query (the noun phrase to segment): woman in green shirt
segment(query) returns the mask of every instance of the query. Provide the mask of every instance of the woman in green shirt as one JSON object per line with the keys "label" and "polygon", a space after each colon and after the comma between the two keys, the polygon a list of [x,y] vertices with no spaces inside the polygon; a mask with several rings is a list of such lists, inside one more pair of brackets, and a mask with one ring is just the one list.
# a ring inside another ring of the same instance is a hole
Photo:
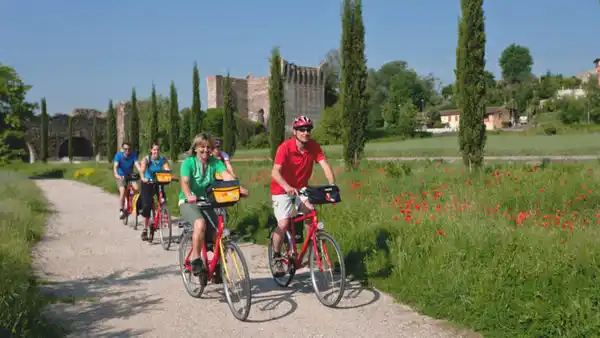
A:
{"label": "woman in green shirt", "polygon": [[[194,275],[206,274],[207,271],[203,264],[201,257],[201,251],[205,238],[205,234],[208,229],[210,234],[215,232],[212,226],[207,226],[207,223],[202,214],[201,210],[195,204],[199,198],[206,198],[207,194],[206,190],[209,185],[216,181],[215,175],[218,173],[225,181],[231,181],[236,179],[227,169],[224,163],[218,159],[212,156],[213,143],[211,137],[205,133],[201,133],[196,136],[193,141],[187,158],[183,161],[180,171],[181,192],[179,196],[179,204],[182,218],[194,226],[194,230],[192,236],[192,260],[191,264]],[[242,196],[247,196],[248,192],[245,188],[240,187],[240,192]],[[210,214],[214,214],[213,210]]]}

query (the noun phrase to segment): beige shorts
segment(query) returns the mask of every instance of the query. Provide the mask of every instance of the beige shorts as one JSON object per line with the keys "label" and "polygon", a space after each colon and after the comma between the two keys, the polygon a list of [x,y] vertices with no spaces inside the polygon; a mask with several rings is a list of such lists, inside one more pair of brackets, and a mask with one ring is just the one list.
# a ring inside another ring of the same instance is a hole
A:
{"label": "beige shorts", "polygon": [[280,195],[272,195],[273,208],[275,217],[278,221],[294,217],[297,213],[299,206],[300,208],[301,203],[306,201],[308,197],[302,196],[290,196],[286,194],[282,194]]}

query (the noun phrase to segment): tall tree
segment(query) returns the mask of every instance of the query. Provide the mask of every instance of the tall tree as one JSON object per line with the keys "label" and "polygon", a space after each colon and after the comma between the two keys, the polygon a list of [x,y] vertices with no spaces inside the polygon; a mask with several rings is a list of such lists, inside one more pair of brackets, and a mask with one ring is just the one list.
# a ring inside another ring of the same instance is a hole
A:
{"label": "tall tree", "polygon": [[99,145],[100,137],[97,124],[97,116],[95,115],[93,116],[92,125],[92,140],[93,156],[94,158],[98,156],[99,152]]}
{"label": "tall tree", "polygon": [[282,73],[280,52],[278,48],[273,48],[270,63],[269,94],[269,113],[268,124],[269,138],[271,150],[270,154],[272,159],[274,159],[278,146],[285,140],[285,108],[284,85]]}
{"label": "tall tree", "polygon": [[153,142],[158,142],[158,108],[155,85],[153,84],[152,88],[151,101],[151,111],[150,128],[149,132],[150,132],[148,139],[148,149],[151,149]]}
{"label": "tall tree", "polygon": [[42,98],[41,103],[41,144],[40,159],[45,163],[47,162],[48,154],[48,120],[47,107],[46,98]]}
{"label": "tall tree", "polygon": [[74,155],[73,150],[74,145],[73,140],[73,116],[69,116],[68,123],[68,154],[69,162],[72,162],[73,160]]}
{"label": "tall tree", "polygon": [[485,126],[483,122],[486,106],[485,46],[486,42],[485,25],[485,19],[483,7],[483,0],[461,0],[461,17],[458,27],[458,42],[456,58],[456,84],[458,93],[457,104],[460,112],[459,129],[459,144],[465,166],[472,170],[481,166],[483,162],[486,134]]}
{"label": "tall tree", "polygon": [[25,150],[27,146],[24,139],[25,131],[25,121],[34,117],[33,111],[38,107],[38,103],[31,103],[26,101],[26,96],[32,86],[25,84],[18,75],[14,68],[0,64],[0,163],[7,163],[16,160],[21,160],[26,154]]}
{"label": "tall tree", "polygon": [[367,74],[364,39],[365,31],[362,16],[362,0],[344,0],[342,16],[342,24],[341,51],[342,61],[340,95],[340,99],[342,103],[342,111],[344,122],[343,153],[344,161],[348,167],[358,168],[359,162],[364,150],[364,146],[366,142],[366,131],[368,118],[366,88]]}
{"label": "tall tree", "polygon": [[333,49],[328,52],[324,63],[323,67],[325,78],[325,107],[331,107],[338,101],[339,93],[339,88],[341,68],[341,57],[339,49]]}
{"label": "tall tree", "polygon": [[189,131],[190,135],[190,140],[194,138],[197,134],[201,132],[203,128],[203,114],[201,110],[200,91],[199,86],[200,88],[199,71],[195,61],[193,72],[193,91],[192,112],[190,122],[190,127]]}
{"label": "tall tree", "polygon": [[234,116],[236,109],[233,94],[231,77],[228,72],[225,80],[223,97],[224,99],[224,109],[223,132],[223,144],[222,146],[223,150],[231,156],[234,154],[236,145],[236,129]]}
{"label": "tall tree", "polygon": [[114,157],[117,152],[118,147],[117,142],[117,129],[116,112],[113,106],[113,101],[110,99],[107,113],[106,126],[106,153],[108,163],[112,163]]}
{"label": "tall tree", "polygon": [[179,131],[179,145],[180,143],[179,149],[189,149],[190,143],[193,138],[194,137],[190,138],[192,125],[195,123],[195,119],[190,108],[186,107],[181,110],[180,115],[180,122],[181,120]]}
{"label": "tall tree", "polygon": [[129,141],[131,145],[132,150],[139,154],[140,150],[140,120],[138,108],[136,92],[135,88],[132,89],[131,104],[130,120],[129,131],[130,129]]}
{"label": "tall tree", "polygon": [[530,52],[529,48],[513,43],[505,48],[501,54],[499,60],[499,64],[502,71],[502,77],[507,83],[512,84],[523,81],[531,76],[532,68],[534,62]]}
{"label": "tall tree", "polygon": [[170,90],[170,99],[169,122],[169,155],[170,159],[174,164],[178,159],[179,150],[178,147],[178,114],[179,116],[178,99],[177,90],[173,81],[171,81]]}

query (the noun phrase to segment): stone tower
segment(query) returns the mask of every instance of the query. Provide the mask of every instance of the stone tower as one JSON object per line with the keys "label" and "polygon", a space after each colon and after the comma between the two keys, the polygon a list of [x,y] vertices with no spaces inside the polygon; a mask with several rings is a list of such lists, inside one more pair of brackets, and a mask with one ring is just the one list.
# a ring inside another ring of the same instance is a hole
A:
{"label": "stone tower", "polygon": [[[321,66],[315,67],[298,66],[287,61],[282,58],[281,65],[282,74],[284,78],[284,89],[287,127],[297,115],[306,115],[315,121],[319,120],[324,107],[325,99],[325,74]],[[232,85],[239,114],[244,117],[267,124],[269,117],[269,76],[255,77],[250,73],[246,78],[232,78]],[[223,93],[224,77],[220,75],[207,77],[208,99],[208,108],[223,108]]]}

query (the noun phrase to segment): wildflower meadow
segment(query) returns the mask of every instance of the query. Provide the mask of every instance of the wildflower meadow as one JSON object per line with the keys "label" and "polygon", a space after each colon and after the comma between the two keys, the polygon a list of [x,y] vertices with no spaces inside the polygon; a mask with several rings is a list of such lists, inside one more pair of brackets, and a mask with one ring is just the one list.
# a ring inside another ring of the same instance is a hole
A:
{"label": "wildflower meadow", "polygon": [[[600,331],[600,285],[596,280],[599,273],[600,241],[597,236],[600,220],[598,208],[600,185],[600,166],[598,162],[561,164],[547,161],[540,164],[489,164],[478,174],[466,173],[462,165],[428,161],[409,163],[380,163],[366,162],[360,172],[349,171],[341,166],[333,167],[342,192],[342,203],[317,207],[327,230],[335,236],[344,252],[349,272],[352,276],[391,294],[398,300],[427,315],[448,320],[458,325],[468,327],[488,337],[521,337],[592,336]],[[231,227],[238,236],[264,244],[273,222],[269,192],[270,163],[234,162],[234,169],[252,195],[231,209]],[[40,174],[47,170],[62,171],[65,177],[104,187],[109,191],[116,192],[109,167],[105,164],[92,165],[94,170],[85,169],[88,165],[29,166],[26,170]],[[173,184],[167,189],[170,208],[177,216],[176,195],[180,188]],[[321,170],[317,165],[311,184],[326,183]]]}

